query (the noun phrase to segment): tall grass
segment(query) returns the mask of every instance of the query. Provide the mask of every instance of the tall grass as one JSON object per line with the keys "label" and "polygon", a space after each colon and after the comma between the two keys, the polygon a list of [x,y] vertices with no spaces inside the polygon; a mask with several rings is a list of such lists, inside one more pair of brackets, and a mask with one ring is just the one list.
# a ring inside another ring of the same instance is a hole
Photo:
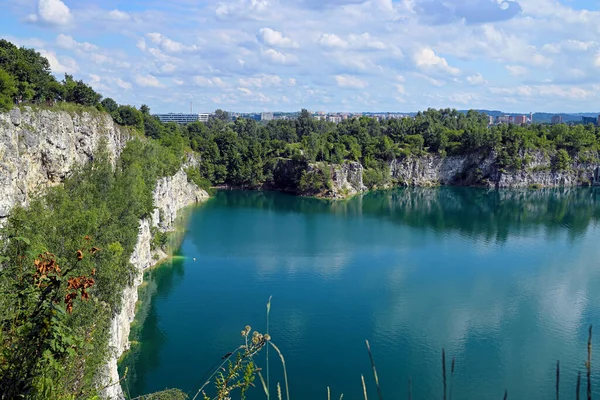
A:
{"label": "tall grass", "polygon": [[[195,400],[201,392],[204,400],[230,400],[229,392],[221,387],[216,397],[209,397],[203,392],[211,380],[220,374],[223,376],[224,366],[229,362],[230,376],[236,376],[243,369],[236,366],[245,364],[239,360],[249,359],[249,363],[253,363],[252,356],[265,347],[267,353],[269,347],[273,347],[279,356],[283,370],[285,389],[285,399],[290,400],[290,395],[286,363],[282,351],[271,340],[270,336],[254,332],[252,343],[248,343],[250,328],[248,325],[242,334],[245,338],[245,344],[228,355],[201,387],[192,400]],[[446,356],[445,348],[442,348],[442,369],[443,399],[452,400],[456,359],[452,357],[450,368],[450,379],[448,391]],[[587,345],[587,359],[585,363],[587,376],[587,399],[592,400],[591,375],[592,343],[592,328],[590,324]],[[383,400],[383,395],[372,350],[369,341],[365,340],[366,345],[379,400]],[[268,359],[267,357],[267,378],[266,383],[259,368],[246,370],[246,375],[255,373],[259,376],[267,399],[270,398]],[[557,359],[555,377],[555,399],[560,400],[560,360]],[[575,392],[575,399],[580,400],[581,371],[578,371]],[[230,388],[241,388],[253,386],[252,381],[246,376],[246,386],[241,383],[230,383]],[[364,374],[360,375],[364,400],[368,400],[368,394]],[[412,400],[412,377],[408,377],[408,400]],[[277,381],[277,400],[283,400],[281,384]],[[271,296],[267,303],[267,331],[271,304]],[[331,387],[327,385],[327,400],[332,400]],[[223,378],[216,379],[217,387],[223,384]],[[503,399],[508,400],[508,387],[504,392]],[[231,361],[235,355],[238,359],[237,364]],[[343,393],[339,396],[340,400],[344,397]],[[231,372],[232,364],[235,372]]]}

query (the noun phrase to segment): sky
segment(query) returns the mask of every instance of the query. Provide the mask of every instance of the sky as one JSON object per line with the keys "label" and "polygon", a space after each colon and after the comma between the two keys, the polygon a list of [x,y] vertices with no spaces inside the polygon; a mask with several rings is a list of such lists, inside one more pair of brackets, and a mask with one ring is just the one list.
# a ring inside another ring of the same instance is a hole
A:
{"label": "sky", "polygon": [[54,74],[61,79],[65,72],[92,85],[98,91],[122,104],[149,105],[153,112],[189,112],[191,101],[194,112],[211,112],[218,108],[236,112],[293,111],[297,110],[363,112],[373,111],[404,112],[433,108],[490,109],[511,112],[594,112],[600,110],[600,1],[596,0],[168,0],[85,0],[0,0],[0,36],[20,46],[33,47],[49,59]]}

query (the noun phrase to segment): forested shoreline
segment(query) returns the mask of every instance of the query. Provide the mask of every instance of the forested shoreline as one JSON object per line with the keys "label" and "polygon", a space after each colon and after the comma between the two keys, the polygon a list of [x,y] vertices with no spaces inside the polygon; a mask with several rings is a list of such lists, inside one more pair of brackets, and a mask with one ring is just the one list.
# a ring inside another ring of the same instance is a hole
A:
{"label": "forested shoreline", "polygon": [[[128,105],[120,105],[111,98],[104,98],[81,80],[77,81],[67,74],[60,83],[51,75],[48,62],[32,49],[20,49],[6,41],[0,41],[0,102],[9,107],[11,102],[19,101],[53,105],[59,108],[65,103],[72,103],[110,113],[116,123],[133,128],[142,134],[182,153],[187,150],[196,152],[200,160],[198,171],[192,173],[196,181],[205,187],[223,184],[236,187],[254,189],[265,187],[295,190],[300,193],[326,186],[329,178],[323,167],[309,172],[306,165],[315,163],[338,164],[350,161],[360,162],[364,168],[364,183],[369,188],[393,184],[390,179],[389,166],[392,160],[415,156],[434,155],[442,157],[475,154],[494,154],[498,168],[505,171],[518,171],[526,168],[533,152],[539,152],[551,159],[551,168],[558,171],[568,169],[573,162],[597,162],[600,139],[600,130],[592,125],[551,125],[535,124],[524,126],[510,125],[488,126],[488,116],[472,110],[464,114],[453,109],[430,109],[417,113],[414,118],[391,119],[383,121],[368,117],[352,118],[337,124],[316,119],[306,110],[302,110],[296,119],[271,121],[264,123],[248,119],[229,120],[227,112],[216,110],[207,123],[199,122],[182,125],[161,122],[150,114],[150,108],[144,104],[138,109]],[[293,176],[277,174],[279,160],[294,160]]]}

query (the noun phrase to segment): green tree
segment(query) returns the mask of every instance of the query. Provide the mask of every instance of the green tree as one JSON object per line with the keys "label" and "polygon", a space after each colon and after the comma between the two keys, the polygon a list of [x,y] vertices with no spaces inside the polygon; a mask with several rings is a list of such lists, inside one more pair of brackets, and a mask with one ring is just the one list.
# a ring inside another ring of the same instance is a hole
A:
{"label": "green tree", "polygon": [[112,114],[113,113],[117,110],[119,106],[116,101],[111,98],[104,98],[101,103],[105,110],[110,113]]}
{"label": "green tree", "polygon": [[11,109],[14,104],[14,98],[17,93],[17,89],[16,87],[14,78],[7,72],[0,68],[0,110],[7,111]]}

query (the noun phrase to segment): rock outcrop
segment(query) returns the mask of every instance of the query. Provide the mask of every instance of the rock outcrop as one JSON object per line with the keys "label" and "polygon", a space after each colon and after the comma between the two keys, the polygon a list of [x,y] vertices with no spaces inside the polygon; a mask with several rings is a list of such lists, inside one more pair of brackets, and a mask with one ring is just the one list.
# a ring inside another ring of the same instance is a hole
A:
{"label": "rock outcrop", "polygon": [[358,162],[347,162],[340,164],[336,164],[330,165],[331,177],[331,189],[326,197],[335,198],[347,198],[367,190],[366,186],[363,183],[363,166]]}
{"label": "rock outcrop", "polygon": [[15,108],[8,113],[0,113],[0,227],[12,208],[18,204],[27,206],[32,193],[47,186],[59,184],[74,167],[91,159],[101,141],[105,141],[107,150],[111,159],[116,160],[129,137],[127,131],[116,125],[108,114],[83,112],[71,114],[63,111],[33,110],[29,107]]}
{"label": "rock outcrop", "polygon": [[489,176],[495,174],[495,154],[491,154],[486,156],[473,155],[463,156],[453,156],[443,157],[439,155],[428,155],[417,157],[413,156],[392,160],[390,164],[390,172],[391,176],[398,184],[408,186],[424,186],[447,185],[467,180],[466,174],[470,171],[479,168],[484,176]]}
{"label": "rock outcrop", "polygon": [[497,156],[493,151],[487,154],[472,154],[461,156],[451,156],[443,157],[439,155],[410,156],[399,159],[392,160],[389,166],[391,179],[398,185],[411,186],[457,185],[476,186],[484,186],[492,188],[525,188],[535,185],[547,187],[569,187],[590,183],[594,168],[599,167],[600,163],[588,163],[575,160],[569,169],[563,170],[554,170],[551,157],[541,152],[534,152],[524,153],[520,156],[527,161],[523,168],[519,170],[503,169],[498,165]]}
{"label": "rock outcrop", "polygon": [[[141,220],[137,242],[130,260],[135,269],[133,284],[125,289],[122,295],[121,312],[112,319],[110,337],[111,357],[106,368],[104,379],[106,385],[118,382],[119,378],[117,363],[119,358],[130,346],[129,340],[130,326],[135,316],[135,308],[138,297],[138,287],[143,283],[143,271],[168,256],[161,250],[157,249],[153,250],[151,244],[153,237],[151,228],[156,228],[163,233],[174,229],[177,212],[184,207],[204,201],[209,197],[207,192],[188,182],[186,174],[182,168],[175,176],[161,178],[158,182],[153,193],[153,197],[156,208],[151,218]],[[106,389],[103,394],[107,399],[124,399],[120,384],[114,384]]]}

